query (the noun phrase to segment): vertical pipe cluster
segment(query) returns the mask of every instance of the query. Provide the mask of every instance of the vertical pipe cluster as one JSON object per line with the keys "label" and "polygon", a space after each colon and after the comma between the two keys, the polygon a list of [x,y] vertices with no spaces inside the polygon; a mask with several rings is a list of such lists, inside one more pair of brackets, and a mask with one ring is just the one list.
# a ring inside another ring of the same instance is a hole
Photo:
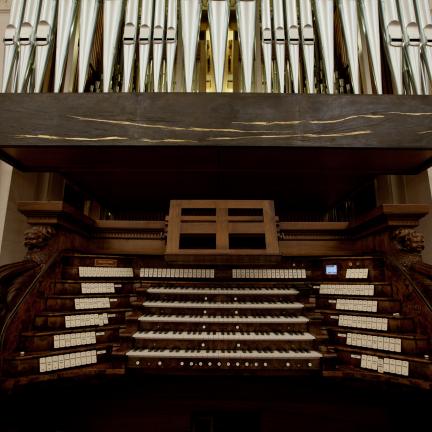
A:
{"label": "vertical pipe cluster", "polygon": [[[9,22],[4,37],[5,61],[3,71],[2,92],[40,92],[48,88],[55,92],[68,91],[74,87],[79,93],[94,87],[89,79],[102,81],[102,91],[146,92],[174,91],[180,87],[179,79],[184,76],[185,92],[198,91],[198,75],[203,84],[203,69],[198,70],[197,62],[212,64],[216,92],[227,91],[225,72],[228,58],[230,62],[230,71],[235,70],[236,88],[249,92],[264,88],[266,92],[297,93],[333,93],[346,91],[360,94],[366,77],[372,80],[367,89],[382,95],[385,82],[392,82],[384,87],[387,92],[392,88],[395,94],[429,94],[432,88],[432,20],[428,0],[258,0],[235,0],[236,23],[231,17],[232,0],[209,0],[204,7],[201,0],[13,0]],[[211,50],[197,48],[207,30],[210,34]],[[178,39],[181,43],[183,64],[179,75],[180,56],[176,62]],[[240,55],[228,51],[238,38]],[[234,34],[233,43],[228,50],[228,34]],[[231,68],[235,57],[239,67]],[[207,6],[207,15],[202,15],[202,8]],[[74,82],[75,70],[79,78]]]}
{"label": "vertical pipe cluster", "polygon": [[7,25],[4,37],[4,61],[3,74],[2,91],[4,94],[10,85],[14,88],[14,85],[11,84],[12,77],[18,50],[18,45],[21,26],[23,18],[25,0],[16,0],[12,3],[9,21],[8,25]]}

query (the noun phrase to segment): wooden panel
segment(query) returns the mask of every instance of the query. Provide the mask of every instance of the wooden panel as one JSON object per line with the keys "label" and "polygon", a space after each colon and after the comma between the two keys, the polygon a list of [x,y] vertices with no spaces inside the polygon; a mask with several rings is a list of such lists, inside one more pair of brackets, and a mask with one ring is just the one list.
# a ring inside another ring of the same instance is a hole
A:
{"label": "wooden panel", "polygon": [[[240,255],[249,255],[255,257],[259,255],[268,256],[278,256],[279,252],[274,205],[272,201],[258,200],[171,200],[168,222],[168,237],[166,253],[166,260],[176,262],[183,261],[185,256],[191,257],[197,262],[203,259],[207,262],[211,262],[211,256],[214,256],[217,262],[221,262],[221,255],[234,259]],[[202,249],[180,249],[180,234],[192,234],[200,234],[216,233],[216,240],[215,249],[210,250]],[[261,249],[230,249],[230,234],[239,234],[250,235],[261,234],[265,235],[265,248]],[[182,209],[213,209],[217,216],[182,216]],[[246,214],[244,223],[243,216],[229,215],[229,209],[248,210],[262,210],[262,216],[253,216]],[[206,222],[199,222],[205,218]],[[198,221],[192,223],[191,219]],[[225,262],[230,261],[226,257]]]}
{"label": "wooden panel", "polygon": [[432,149],[431,135],[432,100],[426,97],[398,96],[347,95],[343,96],[313,95],[246,94],[52,94],[24,95],[2,94],[0,98],[1,123],[0,140],[2,147],[9,147],[34,145],[63,146],[155,146],[258,146],[379,148]]}

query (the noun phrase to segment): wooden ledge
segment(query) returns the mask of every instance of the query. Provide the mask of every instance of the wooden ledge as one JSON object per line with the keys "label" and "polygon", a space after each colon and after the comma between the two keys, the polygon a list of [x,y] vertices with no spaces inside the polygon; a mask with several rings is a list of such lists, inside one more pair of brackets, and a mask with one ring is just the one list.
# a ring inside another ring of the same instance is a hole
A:
{"label": "wooden ledge", "polygon": [[94,220],[62,201],[27,201],[18,203],[18,210],[27,217],[27,222],[31,225],[48,225],[61,226],[78,233],[82,235],[88,235],[91,229],[94,225]]}

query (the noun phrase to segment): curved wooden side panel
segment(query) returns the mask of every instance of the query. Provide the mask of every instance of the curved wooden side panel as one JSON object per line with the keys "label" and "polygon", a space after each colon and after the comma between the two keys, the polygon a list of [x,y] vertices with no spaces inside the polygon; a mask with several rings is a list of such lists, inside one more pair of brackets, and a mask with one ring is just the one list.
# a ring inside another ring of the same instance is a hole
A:
{"label": "curved wooden side panel", "polygon": [[0,351],[1,355],[0,374],[3,375],[3,361],[6,356],[19,348],[20,333],[30,327],[36,314],[42,310],[44,302],[41,292],[49,292],[51,285],[50,281],[54,276],[55,266],[61,254],[54,254],[46,264],[40,265],[30,261],[11,265],[11,272],[14,271],[15,277],[11,276],[10,283],[2,291],[6,293],[6,297],[9,301],[1,306],[6,306],[4,310],[4,314],[0,323],[1,327],[0,336]]}

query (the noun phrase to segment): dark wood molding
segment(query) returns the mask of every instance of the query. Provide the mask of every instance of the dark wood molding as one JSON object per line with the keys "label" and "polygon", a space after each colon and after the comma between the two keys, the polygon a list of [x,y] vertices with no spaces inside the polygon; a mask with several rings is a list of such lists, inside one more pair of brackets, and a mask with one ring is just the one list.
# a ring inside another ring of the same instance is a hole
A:
{"label": "dark wood molding", "polygon": [[1,94],[0,107],[2,126],[0,137],[1,147],[44,146],[155,146],[247,146],[259,146],[349,148],[432,149],[430,122],[432,114],[432,101],[427,97],[418,96],[368,95],[346,95],[210,94],[165,93],[157,94]]}
{"label": "dark wood molding", "polygon": [[[368,253],[379,253],[394,250],[395,246],[392,239],[392,233],[398,228],[413,228],[418,226],[420,219],[430,211],[430,205],[394,205],[386,204],[375,209],[350,223],[344,222],[282,222],[278,224],[280,255],[285,256],[337,256]],[[150,255],[162,255],[166,254],[165,221],[120,221],[94,220],[61,202],[21,202],[19,206],[20,211],[26,216],[30,225],[49,225],[60,226],[68,235],[68,243],[64,241],[65,248],[72,248],[74,238],[79,239],[79,250],[93,252],[128,253]],[[192,262],[194,258],[184,253],[184,262]],[[269,260],[277,260],[278,254],[269,254]],[[257,259],[263,253],[259,252],[253,259]],[[203,254],[203,261],[211,259]],[[223,258],[219,257],[217,263],[223,263]]]}
{"label": "dark wood molding", "polygon": [[62,201],[27,201],[18,203],[18,210],[27,217],[27,222],[31,225],[45,225],[60,226],[78,234],[86,236],[89,235],[91,227],[94,225],[94,220]]}

